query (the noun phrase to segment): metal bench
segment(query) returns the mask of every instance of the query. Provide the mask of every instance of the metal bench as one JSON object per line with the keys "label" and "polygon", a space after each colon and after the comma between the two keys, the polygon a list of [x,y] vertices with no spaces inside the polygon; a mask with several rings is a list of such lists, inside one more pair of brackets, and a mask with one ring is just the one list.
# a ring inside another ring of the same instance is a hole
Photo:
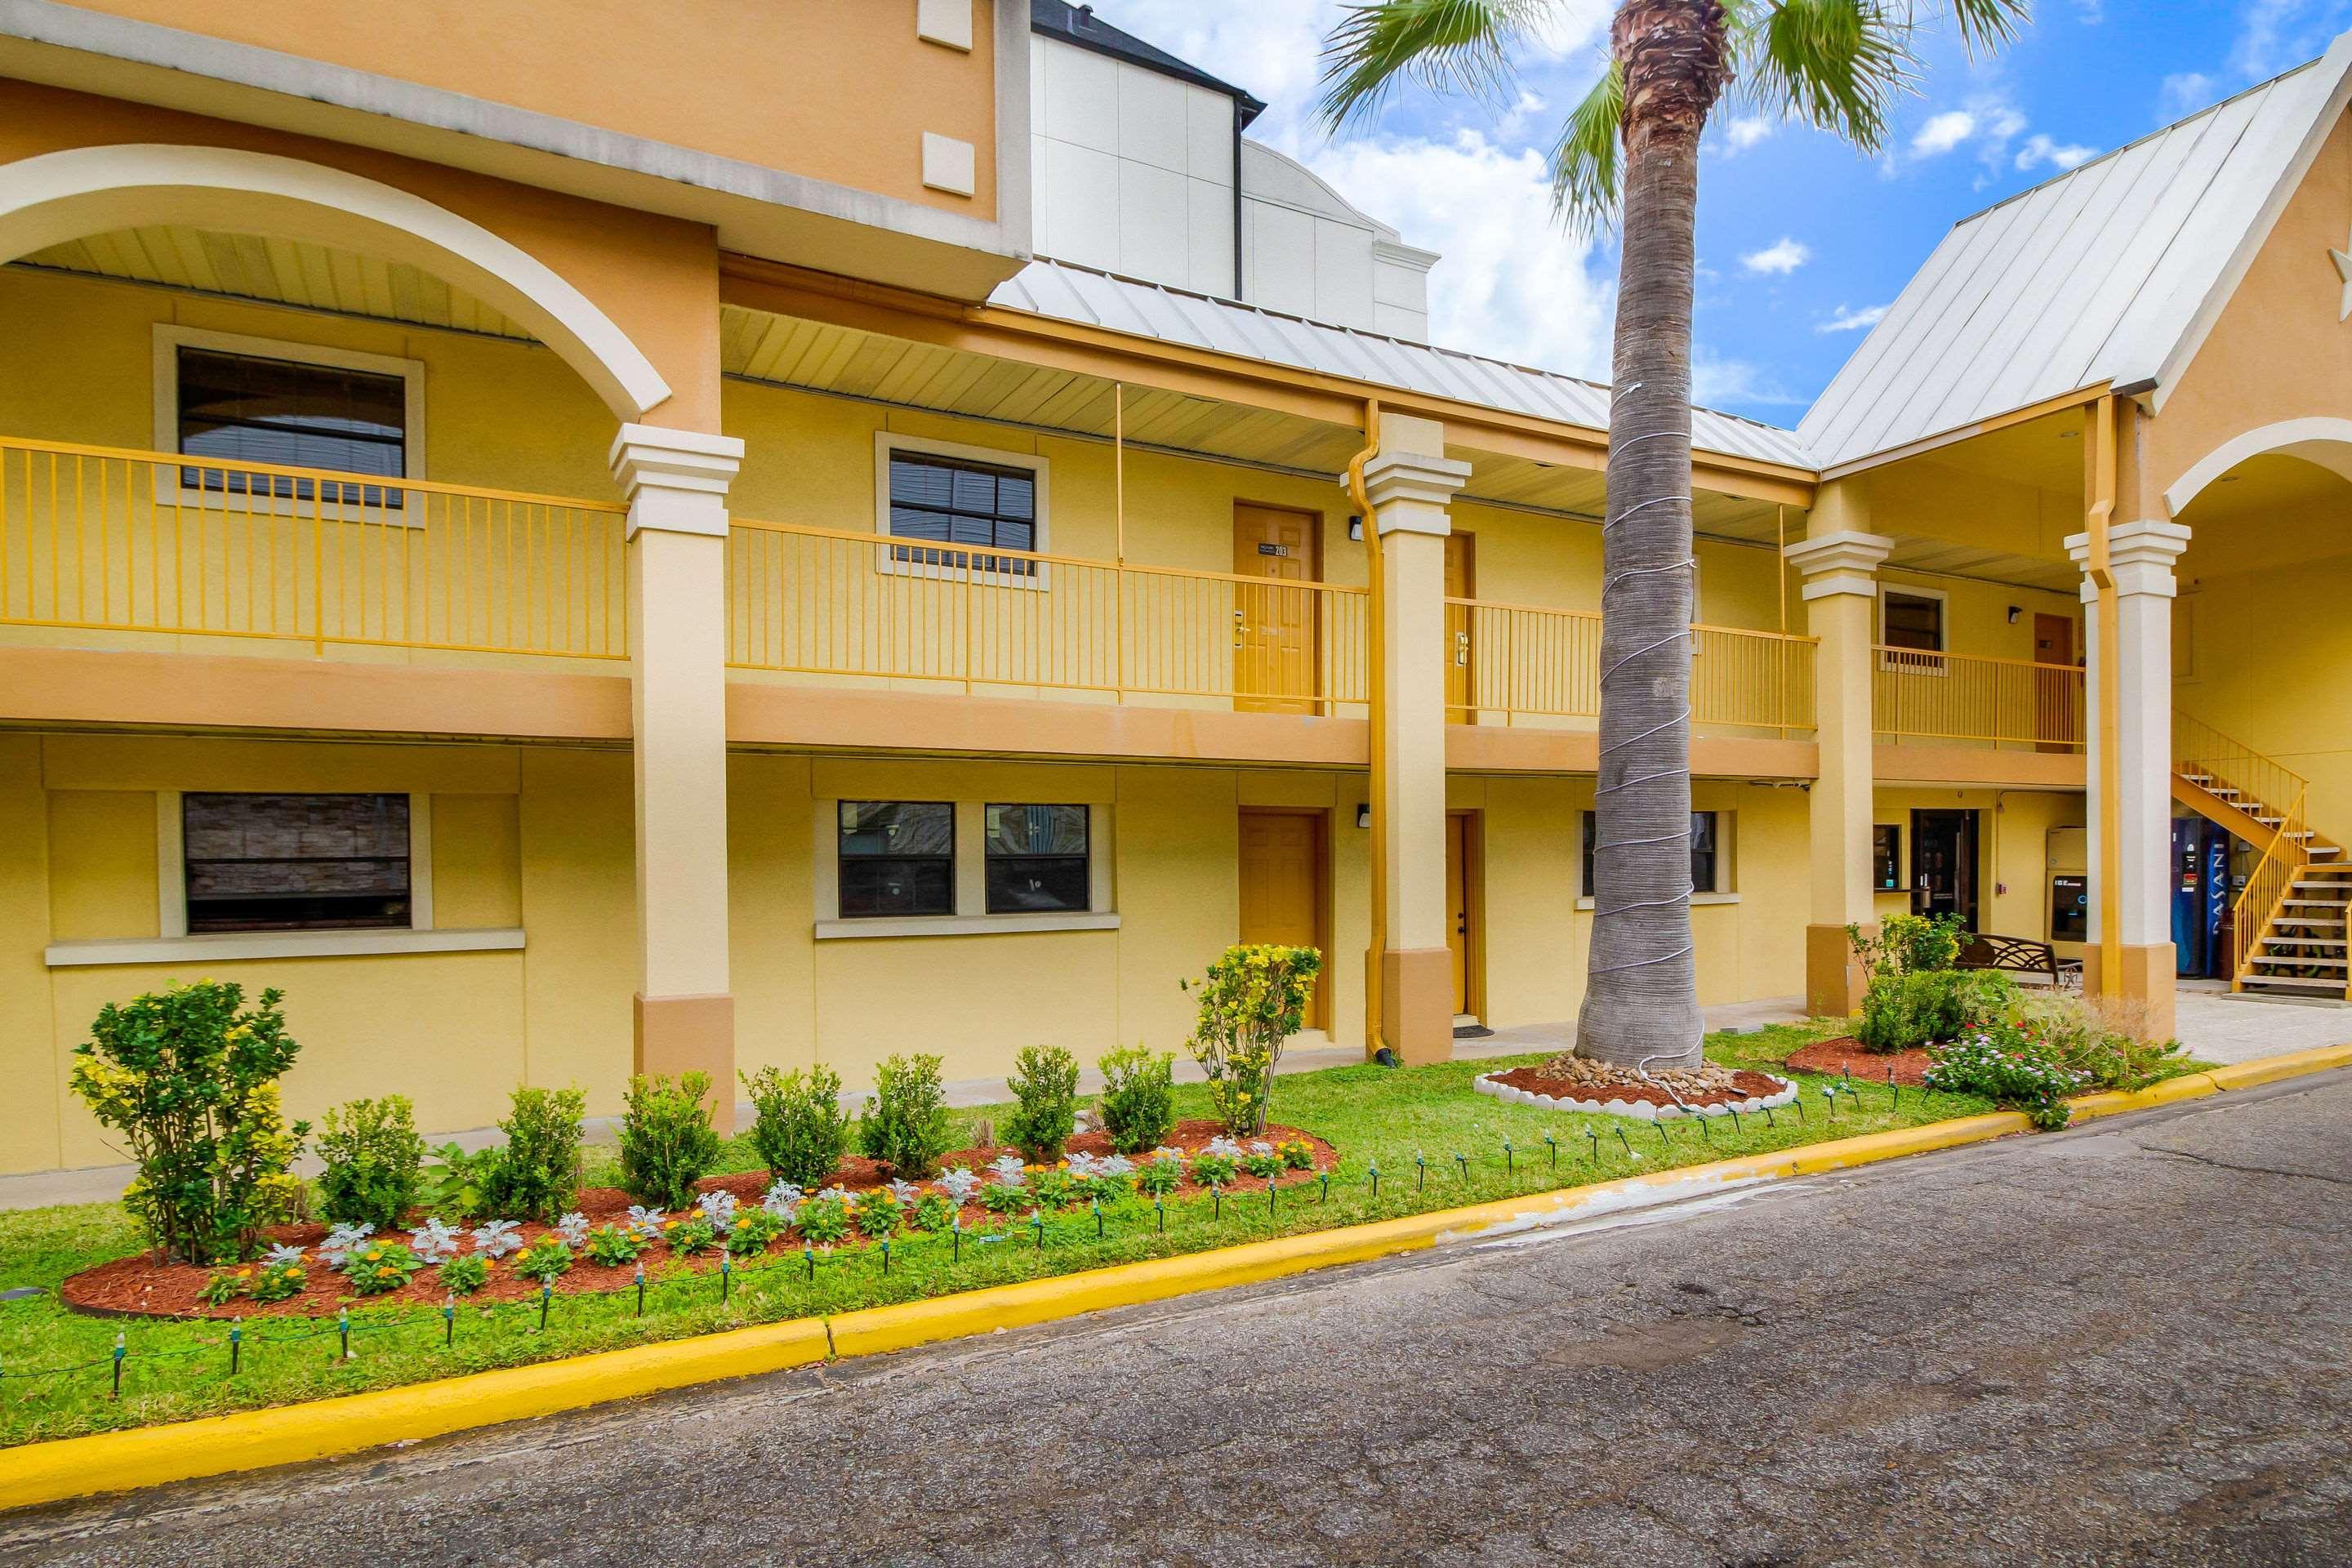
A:
{"label": "metal bench", "polygon": [[1963,932],[1954,967],[1960,970],[1991,970],[2021,976],[2041,976],[2054,989],[2081,990],[2083,973],[2080,961],[2059,959],[2050,942],[1987,933]]}

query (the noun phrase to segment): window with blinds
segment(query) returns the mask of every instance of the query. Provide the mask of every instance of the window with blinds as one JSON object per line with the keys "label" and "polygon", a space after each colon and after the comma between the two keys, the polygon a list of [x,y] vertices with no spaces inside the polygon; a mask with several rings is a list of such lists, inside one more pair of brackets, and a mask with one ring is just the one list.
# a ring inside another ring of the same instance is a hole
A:
{"label": "window with blinds", "polygon": [[412,923],[409,798],[405,794],[320,795],[193,793],[183,795],[183,834],[187,927],[191,933],[407,927]]}
{"label": "window with blinds", "polygon": [[[402,376],[184,346],[177,350],[178,444],[184,455],[400,479],[407,470],[407,388]],[[191,467],[183,470],[183,486],[219,492],[397,508],[404,498],[397,487],[321,481],[289,475],[266,476]]]}
{"label": "window with blinds", "polygon": [[[1032,470],[902,450],[889,458],[889,531],[893,538],[1033,552],[1037,544],[1036,478]],[[1034,576],[1036,562],[959,550],[897,546],[892,559],[919,565],[975,570],[1014,576]]]}

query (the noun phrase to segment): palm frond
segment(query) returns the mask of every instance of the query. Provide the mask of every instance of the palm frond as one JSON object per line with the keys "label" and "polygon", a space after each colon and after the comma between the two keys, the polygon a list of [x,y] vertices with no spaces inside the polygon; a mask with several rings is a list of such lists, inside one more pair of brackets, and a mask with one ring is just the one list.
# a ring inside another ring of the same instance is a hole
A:
{"label": "palm frond", "polygon": [[1878,0],[1782,0],[1769,7],[1749,6],[1731,41],[1744,93],[1764,110],[1836,134],[1869,153],[1883,147],[1893,101],[1914,85],[1916,58],[1911,47],[1912,21]]}
{"label": "palm frond", "polygon": [[1972,56],[1980,51],[1990,51],[2013,37],[2019,26],[2031,19],[2030,0],[1944,0],[1951,14],[1953,24]]}
{"label": "palm frond", "polygon": [[1549,159],[1554,208],[1573,233],[1589,233],[1614,219],[1621,182],[1625,79],[1622,64],[1612,58],[1601,78],[1570,113]]}
{"label": "palm frond", "polygon": [[1512,79],[1512,48],[1543,6],[1543,0],[1360,0],[1346,6],[1344,16],[1327,37],[1321,58],[1321,121],[1329,131],[1376,115],[1401,78],[1440,92],[1460,92],[1486,100],[1496,100]]}

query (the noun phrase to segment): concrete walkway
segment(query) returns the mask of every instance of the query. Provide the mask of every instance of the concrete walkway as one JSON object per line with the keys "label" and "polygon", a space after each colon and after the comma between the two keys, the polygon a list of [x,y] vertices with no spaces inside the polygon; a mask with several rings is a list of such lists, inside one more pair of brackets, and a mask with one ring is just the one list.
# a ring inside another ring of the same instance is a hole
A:
{"label": "concrete walkway", "polygon": [[[2283,1003],[2204,991],[2182,991],[2178,1001],[2176,1027],[2190,1057],[2223,1064],[2352,1040],[2352,1005]],[[133,1173],[128,1164],[0,1177],[0,1210],[104,1201],[118,1196]],[[1472,1060],[1570,1048],[1575,1041],[1576,1025],[1570,1022],[1513,1026],[1482,1038],[1456,1038],[1455,1058]],[[1704,1009],[1708,1031],[1746,1030],[1804,1018],[1801,997],[1790,996],[1725,1005]],[[1286,1075],[1360,1063],[1363,1053],[1354,1045],[1333,1045],[1318,1031],[1286,1050],[1277,1070]],[[958,1080],[946,1085],[950,1104],[964,1107],[1001,1102],[1011,1098],[1003,1078]],[[495,1127],[430,1134],[432,1146],[454,1140],[470,1151],[488,1146],[499,1139]],[[588,1142],[610,1144],[616,1137],[616,1118],[591,1118],[587,1123]],[[1201,1082],[1201,1069],[1180,1051],[1175,1069],[1178,1082]],[[1080,1092],[1094,1093],[1102,1086],[1099,1075],[1090,1067],[1080,1075]],[[748,1102],[738,1106],[738,1126],[748,1126],[753,1114]],[[315,1174],[316,1161],[305,1155],[302,1168]]]}

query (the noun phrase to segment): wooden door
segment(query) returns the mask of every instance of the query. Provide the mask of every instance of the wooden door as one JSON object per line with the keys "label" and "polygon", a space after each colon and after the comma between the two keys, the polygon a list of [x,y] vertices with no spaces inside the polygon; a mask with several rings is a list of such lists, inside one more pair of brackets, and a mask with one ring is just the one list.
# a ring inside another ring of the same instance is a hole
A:
{"label": "wooden door", "polygon": [[[1474,682],[1471,611],[1466,606],[1448,603],[1444,614],[1447,666],[1445,691],[1446,717],[1452,722],[1474,722],[1476,715],[1470,706]],[[1474,536],[1458,530],[1446,535],[1444,553],[1444,594],[1449,601],[1475,597]]]}
{"label": "wooden door", "polygon": [[1233,643],[1235,708],[1244,710],[1307,713],[1320,712],[1316,594],[1304,588],[1273,585],[1319,582],[1318,516],[1289,510],[1237,502],[1234,512],[1234,571],[1237,575],[1268,580],[1269,586],[1236,585]]}
{"label": "wooden door", "polygon": [[[2034,670],[2037,751],[2063,752],[2074,749],[2073,742],[2088,740],[2083,735],[2082,683],[2070,676],[2052,670]],[[2034,617],[2034,660],[2037,665],[2074,667],[2076,663],[2074,649],[2074,621],[2067,616],[2037,613]]]}
{"label": "wooden door", "polygon": [[1451,961],[1454,1016],[1460,1016],[1474,1014],[1475,931],[1474,865],[1475,843],[1472,816],[1465,811],[1448,814],[1446,879],[1448,904],[1448,941]]}
{"label": "wooden door", "polygon": [[1913,913],[1919,915],[1958,915],[1967,931],[1979,931],[1977,884],[1977,812],[1973,809],[1913,811]]}
{"label": "wooden door", "polygon": [[1324,954],[1327,968],[1309,1004],[1306,1024],[1309,1027],[1326,1027],[1328,951],[1325,934],[1323,887],[1324,815],[1319,813],[1244,809],[1240,817],[1240,941],[1245,943],[1271,943],[1316,948]]}

